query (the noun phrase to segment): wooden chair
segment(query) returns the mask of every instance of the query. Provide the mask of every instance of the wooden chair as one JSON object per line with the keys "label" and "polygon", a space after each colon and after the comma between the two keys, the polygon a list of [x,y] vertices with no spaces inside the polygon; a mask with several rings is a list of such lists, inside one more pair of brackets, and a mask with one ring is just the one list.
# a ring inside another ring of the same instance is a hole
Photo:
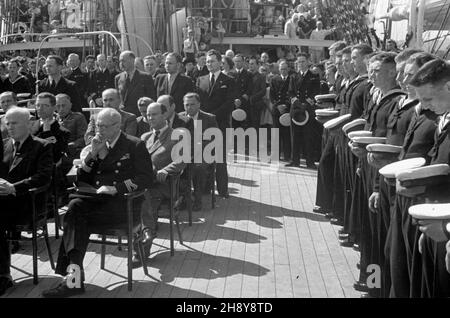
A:
{"label": "wooden chair", "polygon": [[[169,181],[170,193],[170,197],[167,202],[169,214],[167,215],[162,214],[158,214],[158,218],[164,218],[169,219],[169,228],[170,246],[171,256],[175,255],[174,254],[174,244],[173,223],[175,222],[176,227],[180,244],[183,244],[182,236],[180,228],[179,219],[179,210],[177,207],[179,204],[181,199],[180,196],[180,179],[181,173],[176,174],[168,175]],[[163,200],[161,207],[165,206]]]}
{"label": "wooden chair", "polygon": [[[188,189],[188,193],[186,198],[187,202],[188,216],[189,226],[192,226],[192,203],[193,205],[192,198],[192,163],[190,163],[187,167]],[[216,202],[215,193],[215,178],[216,168],[215,163],[211,165],[211,176],[207,175],[207,181],[209,181],[209,189],[211,189],[211,209],[215,209],[215,200]]]}
{"label": "wooden chair", "polygon": [[[90,239],[89,242],[96,244],[101,244],[101,257],[100,268],[105,270],[105,263],[106,245],[119,246],[123,243],[120,240],[112,242],[106,240],[106,236],[120,237],[126,237],[128,250],[127,260],[128,270],[128,290],[132,291],[132,271],[133,267],[132,262],[133,254],[134,229],[133,212],[133,207],[135,200],[144,196],[147,190],[143,190],[130,193],[123,195],[127,202],[127,223],[122,226],[118,226],[115,228],[103,228],[99,225],[91,226],[90,230],[92,234],[97,234],[101,236],[101,240]],[[143,246],[140,240],[137,239],[139,258],[143,260],[144,253]],[[145,275],[148,275],[148,270],[145,262],[142,264]]]}
{"label": "wooden chair", "polygon": [[[51,267],[54,271],[55,266],[49,241],[47,223],[48,207],[47,209],[48,191],[50,186],[48,183],[47,185],[37,188],[30,189],[28,193],[31,201],[31,209],[32,215],[31,224],[17,224],[13,230],[21,232],[28,232],[32,234],[32,250],[33,272],[33,284],[38,285],[38,267],[37,260],[38,262],[37,239],[40,238],[44,238]],[[9,241],[24,241],[21,239],[9,239]],[[37,198],[41,200],[41,206],[38,206]],[[37,232],[41,230],[41,235]]]}

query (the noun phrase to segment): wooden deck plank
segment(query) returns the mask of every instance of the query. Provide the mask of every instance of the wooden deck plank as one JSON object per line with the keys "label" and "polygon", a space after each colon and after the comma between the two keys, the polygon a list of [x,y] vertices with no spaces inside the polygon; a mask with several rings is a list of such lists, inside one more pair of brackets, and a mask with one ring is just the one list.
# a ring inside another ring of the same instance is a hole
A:
{"label": "wooden deck plank", "polygon": [[[279,297],[359,297],[360,293],[356,292],[352,286],[358,275],[356,264],[359,259],[359,253],[339,245],[337,232],[339,227],[331,225],[323,216],[313,213],[316,187],[316,172],[304,169],[293,169],[251,161],[240,160],[229,165],[231,199],[227,200],[218,199],[216,210],[209,210],[210,199],[206,195],[203,199],[203,211],[194,213],[194,223],[192,227],[187,226],[187,213],[181,215],[184,245],[179,244],[175,230],[175,256],[170,257],[167,220],[160,220],[159,236],[155,240],[148,266],[149,276],[144,275],[142,268],[133,269],[133,290],[128,293],[126,279],[127,271],[126,250],[119,252],[116,247],[107,247],[106,264],[107,271],[100,270],[100,245],[90,245],[84,261],[86,275],[87,293],[82,298],[101,297],[156,298],[160,297],[181,298],[223,297],[227,298],[244,297],[266,298]],[[39,241],[39,262],[40,284],[34,287],[30,276],[14,269],[11,274],[18,283],[3,297],[40,297],[41,291],[56,284],[60,278],[50,268],[44,244]],[[11,258],[15,266],[27,272],[32,272],[31,245],[28,241],[20,252]],[[60,240],[51,239],[53,255],[56,261]]]}

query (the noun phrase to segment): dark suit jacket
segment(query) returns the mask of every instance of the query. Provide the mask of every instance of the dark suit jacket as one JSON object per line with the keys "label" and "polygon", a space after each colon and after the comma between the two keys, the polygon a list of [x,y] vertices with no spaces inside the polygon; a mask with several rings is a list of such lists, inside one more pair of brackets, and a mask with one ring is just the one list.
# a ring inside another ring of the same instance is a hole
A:
{"label": "dark suit jacket", "polygon": [[17,94],[22,93],[34,93],[34,87],[35,83],[30,83],[30,82],[27,77],[23,76],[24,75],[19,75],[19,76],[13,83],[8,79],[6,79],[3,83],[3,91],[11,91]]}
{"label": "dark suit jacket", "polygon": [[196,66],[192,72],[192,76],[195,83],[200,77],[201,77],[209,74],[209,71],[206,65],[200,70],[199,70],[197,66]]}
{"label": "dark suit jacket", "polygon": [[39,93],[48,92],[54,94],[55,96],[61,93],[64,93],[70,96],[72,104],[72,111],[77,112],[82,112],[81,96],[81,92],[79,92],[76,86],[76,83],[61,77],[61,78],[56,87],[57,88],[51,88],[48,78],[44,79],[39,82]]}
{"label": "dark suit jacket", "polygon": [[[28,190],[34,188],[43,186],[50,183],[53,169],[53,164],[52,145],[46,141],[30,135],[24,142],[14,158],[14,147],[12,139],[6,139],[3,148],[3,159],[0,163],[0,177],[13,184],[16,190],[16,196],[0,197],[1,212],[14,211],[14,218],[5,220],[5,215],[0,214],[0,221],[2,225],[26,222],[31,221],[31,217],[30,202],[28,194]],[[42,207],[44,203],[43,198],[38,198],[38,208]]]}
{"label": "dark suit jacket", "polygon": [[76,83],[79,91],[83,98],[84,98],[87,91],[89,74],[83,72],[79,67],[74,70],[73,69],[68,77],[67,75],[67,79]]}
{"label": "dark suit jacket", "polygon": [[125,83],[126,83],[127,72],[123,72],[119,74],[115,77],[115,86],[119,91],[124,109],[122,110],[136,115],[136,117],[140,116],[139,110],[137,106],[137,101],[142,97],[148,97],[156,100],[156,92],[152,76],[144,72],[136,70],[132,79],[130,86],[127,88]]}
{"label": "dark suit jacket", "polygon": [[187,93],[195,91],[193,81],[188,77],[183,74],[179,73],[176,77],[172,85],[170,93],[169,88],[168,74],[161,74],[156,77],[155,83],[156,89],[156,93],[158,98],[163,95],[168,95],[173,96],[176,107],[176,113],[180,112],[184,110],[183,98]]}
{"label": "dark suit jacket", "polygon": [[251,74],[251,80],[249,90],[249,94],[248,92],[251,108],[263,109],[262,108],[264,104],[263,99],[266,93],[266,80],[265,78],[262,74],[258,73],[254,73],[256,74]]}
{"label": "dark suit jacket", "polygon": [[234,83],[232,79],[221,72],[215,82],[215,84],[211,91],[209,90],[210,84],[210,76],[209,74],[199,78],[197,81],[197,89],[201,99],[201,109],[204,111],[215,115],[220,128],[224,129],[230,126],[230,116],[233,109],[233,91]]}
{"label": "dark suit jacket", "polygon": [[96,70],[90,73],[89,82],[87,91],[87,95],[93,98],[101,98],[103,91],[107,89],[115,87],[115,77],[118,73],[112,73],[107,69],[103,72],[97,68]]}
{"label": "dark suit jacket", "polygon": [[55,137],[56,141],[53,145],[53,159],[56,164],[68,150],[68,144],[70,136],[70,132],[65,128],[60,126],[59,122],[56,119],[51,126],[49,131],[44,132],[41,124],[37,131],[34,135],[42,139],[46,139],[50,137]]}
{"label": "dark suit jacket", "polygon": [[[119,194],[123,194],[144,189],[149,188],[153,180],[152,165],[151,159],[145,147],[145,144],[138,138],[122,133],[114,147],[101,162],[97,162],[92,169],[87,168],[85,164],[91,158],[89,153],[83,163],[83,167],[78,170],[79,181],[85,182],[96,188],[103,186],[115,186]],[[110,202],[115,200],[108,199]]]}

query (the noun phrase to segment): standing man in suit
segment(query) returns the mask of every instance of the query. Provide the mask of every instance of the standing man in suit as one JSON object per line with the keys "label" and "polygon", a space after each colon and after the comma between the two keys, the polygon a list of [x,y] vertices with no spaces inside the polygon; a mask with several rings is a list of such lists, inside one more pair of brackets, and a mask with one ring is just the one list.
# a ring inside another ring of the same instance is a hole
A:
{"label": "standing man in suit", "polygon": [[78,112],[82,112],[80,93],[77,88],[75,82],[66,79],[62,77],[61,72],[63,65],[63,61],[61,57],[54,55],[49,55],[46,60],[44,67],[48,76],[48,78],[41,80],[38,85],[38,93],[48,92],[56,96],[61,93],[69,95],[72,102],[72,107],[73,111]]}
{"label": "standing man in suit", "polygon": [[250,126],[258,131],[260,125],[261,113],[265,104],[263,98],[266,94],[266,81],[265,76],[259,73],[259,63],[257,57],[251,57],[249,61],[249,69],[251,76],[251,80],[249,88],[249,102],[250,102],[248,114],[250,118]]}
{"label": "standing man in suit", "polygon": [[176,107],[175,111],[178,113],[184,110],[183,102],[183,96],[188,93],[194,91],[194,84],[192,80],[188,77],[180,72],[182,65],[182,57],[177,53],[171,53],[166,57],[165,66],[167,74],[161,74],[157,76],[155,82],[156,90],[158,98],[164,95],[169,95],[173,97]]}
{"label": "standing man in suit", "polygon": [[[117,110],[109,108],[101,111],[97,116],[96,123],[98,130],[93,140],[86,158],[82,161],[82,167],[78,169],[78,180],[86,183],[97,189],[98,196],[73,195],[69,204],[67,213],[64,218],[64,233],[59,250],[56,273],[66,278],[56,287],[43,292],[43,296],[49,298],[67,297],[84,293],[84,284],[82,283],[80,288],[68,288],[66,280],[71,278],[67,271],[68,266],[73,263],[81,268],[81,280],[84,281],[83,261],[89,241],[91,225],[114,226],[127,223],[126,206],[127,202],[122,195],[149,188],[153,177],[151,160],[143,142],[137,138],[124,133],[120,131],[121,115]],[[134,220],[137,225],[138,223],[141,204],[134,204]]]}
{"label": "standing man in suit", "polygon": [[153,240],[157,234],[156,229],[158,218],[158,211],[162,201],[166,199],[170,199],[170,189],[168,179],[169,174],[176,174],[182,171],[185,167],[185,163],[179,162],[174,162],[172,158],[172,148],[179,142],[171,139],[173,129],[169,127],[166,118],[167,109],[164,104],[157,103],[153,103],[148,106],[147,113],[147,117],[151,128],[150,132],[144,134],[141,138],[145,143],[147,150],[151,157],[154,175],[154,181],[148,192],[145,204],[142,210],[142,221],[143,225],[142,236],[142,242],[146,247],[145,251],[147,258]]}
{"label": "standing man in suit", "polygon": [[[6,112],[5,120],[10,138],[6,140],[3,146],[3,139],[1,143],[2,149],[0,167],[0,177],[4,180],[0,185],[0,203],[1,207],[0,220],[0,296],[4,294],[8,288],[12,287],[12,280],[10,272],[11,259],[9,246],[6,236],[6,230],[18,224],[31,222],[31,203],[28,194],[28,190],[34,188],[43,186],[49,183],[51,179],[53,166],[52,151],[52,147],[47,141],[31,136],[30,131],[31,124],[29,111],[24,108],[13,107]],[[43,202],[39,197],[38,206],[41,207]]]}
{"label": "standing man in suit", "polygon": [[88,108],[87,97],[87,93],[89,81],[89,77],[87,73],[83,72],[80,68],[80,59],[78,55],[79,54],[71,53],[68,57],[67,61],[67,65],[70,67],[71,71],[69,76],[67,76],[67,79],[72,81],[76,83],[78,91],[81,97],[82,108]]}
{"label": "standing man in suit", "polygon": [[136,57],[134,53],[130,51],[125,51],[121,53],[119,60],[120,66],[123,72],[117,75],[115,79],[115,88],[119,91],[123,106],[124,106],[123,110],[138,116],[140,115],[137,105],[137,101],[142,97],[149,97],[155,100],[156,98],[156,92],[152,76],[144,72],[137,70],[134,63]]}
{"label": "standing man in suit", "polygon": [[309,58],[307,53],[298,53],[296,63],[298,73],[291,77],[289,89],[289,95],[291,98],[291,116],[294,120],[298,120],[297,116],[302,117],[308,115],[310,120],[304,125],[300,126],[292,123],[291,127],[292,141],[292,162],[287,165],[289,167],[298,167],[300,164],[301,151],[306,158],[306,164],[308,169],[316,169],[314,162],[314,138],[313,134],[315,113],[314,112],[314,97],[319,94],[320,88],[320,79],[309,70]]}
{"label": "standing man in suit", "polygon": [[[240,108],[248,113],[249,109],[249,93],[250,85],[252,80],[251,75],[244,67],[244,57],[242,54],[238,54],[234,57],[233,61],[235,65],[236,73],[236,93],[237,95],[234,101],[234,105],[236,108]],[[235,128],[242,127],[244,123],[238,122],[233,119],[232,122],[232,127]]]}
{"label": "standing man in suit", "polygon": [[221,72],[221,53],[215,50],[210,50],[207,54],[207,66],[210,74],[200,77],[197,81],[197,89],[201,99],[201,106],[203,111],[210,113],[216,116],[219,128],[222,132],[224,138],[223,151],[224,156],[223,163],[216,164],[216,178],[219,195],[224,198],[229,198],[228,187],[228,178],[226,158],[226,129],[230,127],[230,119],[233,106],[233,98],[234,84],[233,79],[229,77]]}
{"label": "standing man in suit", "polygon": [[289,83],[290,82],[289,67],[286,61],[284,61],[279,64],[279,71],[280,75],[276,75],[272,80],[270,86],[270,99],[274,106],[273,111],[273,120],[275,128],[279,128],[280,132],[280,137],[279,144],[284,156],[284,160],[290,160],[291,156],[291,140],[290,127],[285,127],[280,124],[279,120],[282,115],[290,112],[290,99],[288,95]]}
{"label": "standing man in suit", "polygon": [[[103,108],[112,108],[118,111],[121,116],[121,131],[127,134],[132,136],[136,136],[137,132],[137,120],[135,115],[121,110],[121,102],[120,98],[119,93],[116,89],[108,89],[103,92],[102,96]],[[94,138],[97,132],[96,125],[95,126],[96,119],[96,115],[92,115],[90,120],[88,126],[87,130],[85,134],[85,142],[88,146],[91,142],[92,138]]]}
{"label": "standing man in suit", "polygon": [[[185,116],[191,119],[196,129],[201,122],[202,128],[202,135],[208,128],[218,127],[216,120],[214,115],[204,112],[200,110],[200,96],[196,93],[187,93],[184,98],[184,102],[185,112],[180,113],[181,116]],[[194,162],[192,166],[192,180],[194,191],[194,198],[193,211],[201,211],[202,207],[202,193],[205,188],[207,179],[207,173],[209,165],[203,162],[199,163]],[[198,149],[203,151],[208,142],[202,139],[202,147]],[[195,136],[191,134],[191,139]]]}
{"label": "standing man in suit", "polygon": [[100,53],[97,57],[97,69],[90,73],[88,86],[87,91],[88,99],[89,101],[93,100],[95,102],[95,106],[97,107],[101,106],[101,100],[102,92],[107,89],[115,87],[114,79],[117,74],[116,72],[111,72],[107,67],[106,55]]}
{"label": "standing man in suit", "polygon": [[196,62],[197,64],[193,71],[193,77],[194,81],[197,81],[198,78],[203,76],[208,75],[209,71],[207,66],[206,63],[206,54],[204,53],[198,53],[197,55]]}

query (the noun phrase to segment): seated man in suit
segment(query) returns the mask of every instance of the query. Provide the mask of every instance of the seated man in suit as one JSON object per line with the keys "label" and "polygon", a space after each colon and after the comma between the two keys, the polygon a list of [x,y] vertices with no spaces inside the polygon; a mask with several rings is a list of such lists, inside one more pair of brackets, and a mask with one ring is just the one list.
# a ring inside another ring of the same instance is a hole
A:
{"label": "seated man in suit", "polygon": [[[200,96],[196,93],[187,93],[184,98],[184,102],[185,112],[179,114],[191,118],[194,124],[195,129],[198,129],[200,123],[201,125],[201,131],[202,135],[209,128],[219,128],[214,115],[204,112],[200,110]],[[193,211],[201,211],[202,207],[202,194],[206,185],[208,168],[208,164],[195,162],[192,166],[192,180],[194,191],[194,198]],[[200,148],[202,152],[207,141],[203,141],[202,147]],[[190,138],[194,138],[193,133]],[[197,156],[193,155],[194,159]]]}
{"label": "seated man in suit", "polygon": [[31,221],[31,204],[28,194],[28,190],[36,187],[40,187],[49,183],[51,179],[53,163],[52,155],[52,148],[51,144],[44,140],[31,136],[30,131],[31,124],[29,111],[24,108],[12,107],[6,114],[5,120],[10,138],[5,140],[4,147],[2,144],[2,159],[0,163],[0,204],[1,208],[0,219],[0,296],[4,294],[6,290],[12,286],[10,271],[11,258],[8,243],[6,239],[6,230],[18,224],[25,224]]}
{"label": "seated man in suit", "polygon": [[185,128],[189,130],[192,135],[194,131],[194,127],[192,119],[176,112],[176,106],[173,98],[169,95],[163,95],[158,98],[157,102],[166,106],[167,111],[165,114],[166,119],[170,128],[174,129],[179,128]]}
{"label": "seated man in suit", "polygon": [[53,159],[55,163],[59,163],[62,157],[66,154],[68,146],[68,141],[70,137],[70,132],[66,129],[60,126],[59,122],[55,119],[56,103],[56,99],[54,95],[47,92],[38,94],[35,105],[37,114],[39,118],[35,123],[33,130],[33,134],[38,137],[46,140],[53,144]]}
{"label": "seated man in suit", "polygon": [[[83,159],[82,166],[78,171],[78,180],[93,187],[98,195],[72,195],[64,221],[64,233],[59,252],[56,273],[65,276],[65,280],[60,283],[57,287],[44,292],[43,297],[66,297],[78,294],[84,293],[84,285],[79,288],[69,288],[66,281],[70,274],[66,276],[68,266],[72,264],[79,266],[82,272],[81,277],[83,281],[83,260],[88,244],[90,233],[89,229],[91,225],[114,226],[127,223],[126,204],[123,194],[141,190],[150,187],[153,177],[151,160],[143,142],[136,138],[120,131],[121,115],[117,110],[109,108],[101,111],[96,118],[97,133],[93,139],[87,156]],[[135,220],[137,224],[139,219],[140,204],[135,204]]]}
{"label": "seated man in suit", "polygon": [[[125,133],[132,136],[136,136],[137,128],[137,123],[135,115],[121,110],[121,102],[119,92],[115,89],[107,89],[102,93],[103,107],[106,108],[112,108],[116,110],[120,113],[121,117],[121,130]],[[85,136],[85,141],[86,145],[89,145],[96,134],[96,124],[95,126],[96,119],[96,115],[92,115],[90,120],[88,126]]]}
{"label": "seated man in suit", "polygon": [[150,130],[150,126],[147,119],[147,109],[150,104],[154,102],[151,98],[145,97],[143,97],[138,100],[138,105],[139,111],[142,115],[137,118],[137,130],[136,137],[140,138],[143,134],[149,132]]}
{"label": "seated man in suit", "polygon": [[[167,108],[163,104],[157,103],[153,103],[148,106],[147,112],[147,116],[151,129],[149,133],[144,134],[141,138],[145,143],[147,149],[152,161],[154,174],[156,179],[149,191],[147,198],[142,210],[142,221],[143,225],[142,238],[142,243],[146,246],[145,251],[147,257],[149,254],[149,249],[153,240],[157,234],[156,230],[158,215],[158,210],[163,200],[170,198],[170,191],[169,184],[167,179],[169,174],[176,174],[180,172],[185,168],[185,164],[181,162],[174,162],[172,159],[172,149],[178,142],[171,139],[173,129],[168,126],[166,119]],[[140,260],[134,259],[134,263]]]}

